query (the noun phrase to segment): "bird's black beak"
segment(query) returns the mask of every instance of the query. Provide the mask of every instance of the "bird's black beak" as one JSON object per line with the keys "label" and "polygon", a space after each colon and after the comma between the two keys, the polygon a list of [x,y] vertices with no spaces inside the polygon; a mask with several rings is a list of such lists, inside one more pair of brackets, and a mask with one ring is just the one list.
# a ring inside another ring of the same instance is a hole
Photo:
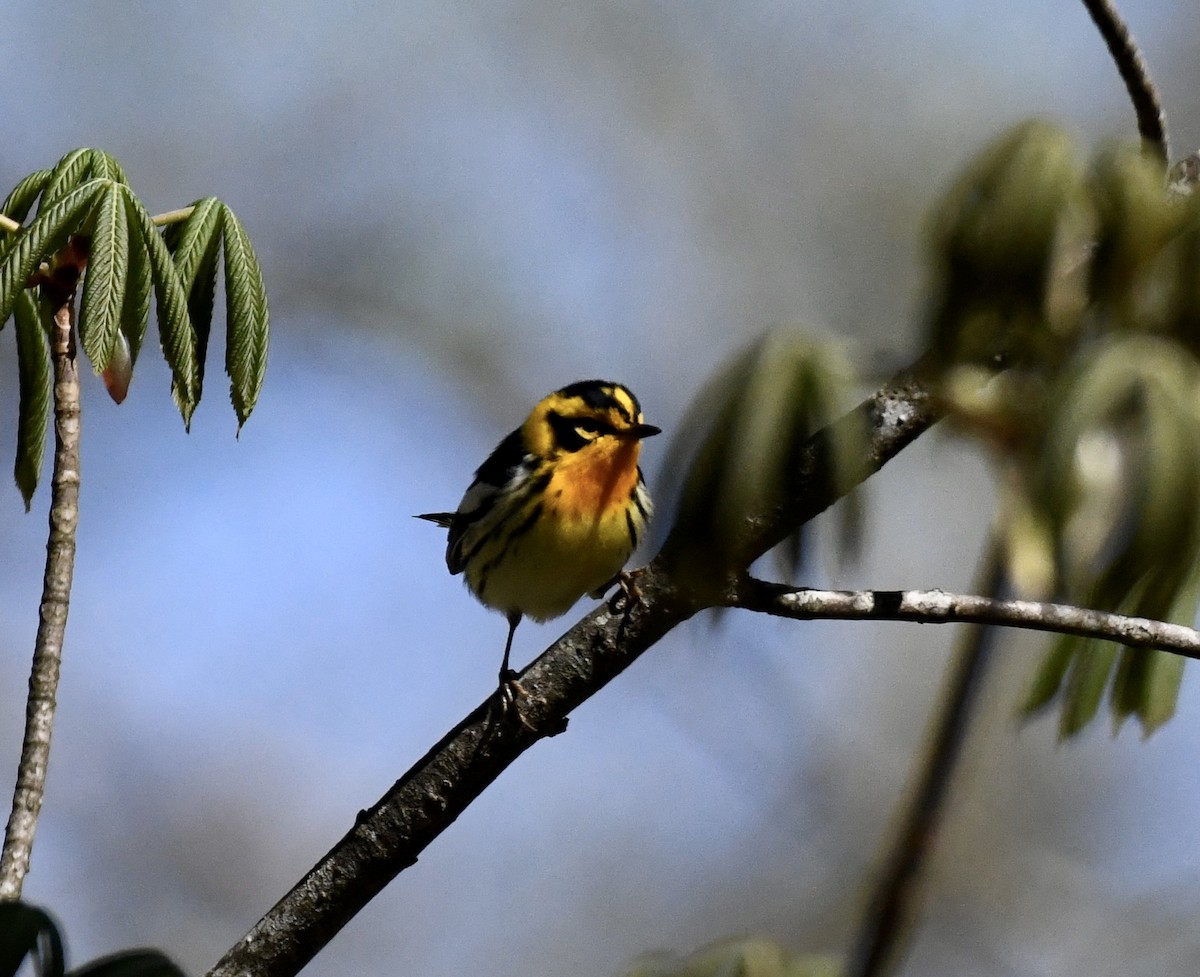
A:
{"label": "bird's black beak", "polygon": [[661,428],[653,425],[643,423],[635,426],[628,431],[629,436],[640,440],[644,438],[659,434],[661,433]]}

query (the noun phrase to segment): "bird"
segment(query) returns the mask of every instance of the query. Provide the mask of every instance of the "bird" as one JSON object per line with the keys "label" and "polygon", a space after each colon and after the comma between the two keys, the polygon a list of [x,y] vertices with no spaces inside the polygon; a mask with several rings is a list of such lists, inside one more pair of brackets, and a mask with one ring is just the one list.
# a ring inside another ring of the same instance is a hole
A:
{"label": "bird", "polygon": [[501,695],[506,704],[524,692],[509,664],[515,630],[524,617],[543,622],[565,614],[585,593],[598,600],[613,583],[627,581],[622,568],[639,544],[652,513],[652,503],[638,462],[643,439],[662,433],[660,428],[645,422],[639,402],[628,386],[605,380],[585,380],[567,385],[540,399],[520,426],[507,435],[480,465],[455,512],[431,512],[416,516],[449,530],[445,558],[450,574],[462,574],[471,593],[485,606],[505,614],[509,627],[499,674]]}

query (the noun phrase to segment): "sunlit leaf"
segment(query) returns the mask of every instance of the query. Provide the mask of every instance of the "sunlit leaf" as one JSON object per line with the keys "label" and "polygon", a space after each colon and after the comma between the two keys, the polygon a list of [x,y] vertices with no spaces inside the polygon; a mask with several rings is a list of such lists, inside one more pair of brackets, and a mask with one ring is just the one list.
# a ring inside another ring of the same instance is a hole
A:
{"label": "sunlit leaf", "polygon": [[79,229],[99,196],[112,184],[97,179],[78,187],[43,212],[18,235],[18,241],[0,258],[0,321],[5,321],[11,314],[19,292],[26,287],[32,274],[40,262],[53,255],[66,244],[70,236]]}
{"label": "sunlit leaf", "polygon": [[126,283],[120,322],[120,329],[128,354],[130,372],[135,367],[139,355],[147,326],[153,290],[153,283],[149,255],[143,243],[140,228],[131,225],[127,218],[128,243],[127,248],[128,257]]}
{"label": "sunlit leaf", "polygon": [[240,427],[253,411],[264,381],[268,351],[269,327],[266,293],[261,268],[245,230],[229,208],[224,206],[222,213],[227,330],[226,355],[226,369],[231,381],[231,399]]}
{"label": "sunlit leaf", "polygon": [[51,169],[41,169],[24,178],[9,194],[0,209],[4,215],[19,223],[23,223],[38,196],[42,193],[50,179],[52,173]]}
{"label": "sunlit leaf", "polygon": [[117,346],[127,284],[129,240],[128,220],[123,191],[119,185],[110,182],[97,203],[91,237],[90,254],[84,280],[78,322],[78,329],[83,349],[97,374],[104,374]]}
{"label": "sunlit leaf", "polygon": [[92,165],[92,149],[80,148],[69,152],[63,156],[53,169],[40,198],[38,213],[42,214],[50,206],[88,181]]}
{"label": "sunlit leaf", "polygon": [[186,426],[190,426],[190,420],[199,398],[195,334],[188,311],[186,294],[169,252],[150,215],[132,193],[124,192],[129,223],[139,231],[153,279],[161,344],[165,358],[172,371],[172,395],[183,417]]}
{"label": "sunlit leaf", "polygon": [[197,356],[197,386],[202,390],[214,305],[219,253],[222,239],[222,213],[225,206],[215,198],[204,198],[192,204],[192,213],[183,221],[169,225],[164,232],[164,239],[172,255],[188,298],[189,311],[196,334]]}

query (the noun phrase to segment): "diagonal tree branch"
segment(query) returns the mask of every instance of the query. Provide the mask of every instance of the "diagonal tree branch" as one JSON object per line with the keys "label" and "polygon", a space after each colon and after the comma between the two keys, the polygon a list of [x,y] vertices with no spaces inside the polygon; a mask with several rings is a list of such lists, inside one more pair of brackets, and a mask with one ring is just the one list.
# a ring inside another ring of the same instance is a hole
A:
{"label": "diagonal tree branch", "polygon": [[[476,708],[406,773],[376,805],[361,814],[344,838],[219,961],[208,977],[280,977],[297,973],[372,897],[421,854],[509,764],[541,738],[564,731],[570,711],[600,690],[671,629],[703,608],[702,601],[679,589],[668,570],[669,539],[663,553],[638,575],[639,600],[617,611],[606,605],[589,614],[526,669],[519,678],[528,695],[521,712],[532,728],[505,720],[493,697]],[[862,426],[865,420],[870,434],[860,478],[865,480],[935,423],[942,413],[923,380],[924,368],[921,362],[896,376],[832,426]],[[829,432],[820,432],[807,445],[792,495],[771,512],[754,515],[748,526],[759,555],[835,502],[840,494],[819,475]]]}
{"label": "diagonal tree branch", "polygon": [[821,619],[903,621],[918,623],[971,623],[1012,627],[1114,641],[1127,646],[1161,650],[1200,660],[1200,631],[1181,625],[1055,603],[1021,600],[1002,600],[983,596],[948,593],[940,590],[884,591],[827,591],[793,587],[746,577],[736,583],[723,605],[800,620]]}

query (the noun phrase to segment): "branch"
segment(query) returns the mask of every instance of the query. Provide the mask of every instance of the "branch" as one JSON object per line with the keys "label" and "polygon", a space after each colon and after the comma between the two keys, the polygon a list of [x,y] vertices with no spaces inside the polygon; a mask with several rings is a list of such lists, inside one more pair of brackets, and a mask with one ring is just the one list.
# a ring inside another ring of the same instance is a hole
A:
{"label": "branch", "polygon": [[1165,114],[1145,61],[1127,26],[1110,0],[1083,0],[1084,5],[1100,32],[1124,82],[1136,113],[1139,133],[1165,167],[1169,158],[1169,150]]}
{"label": "branch", "polygon": [[972,623],[1013,627],[1114,641],[1126,646],[1161,650],[1200,660],[1200,631],[1180,625],[1056,603],[1021,600],[1001,600],[983,596],[954,594],[936,590],[886,591],[826,591],[792,587],[745,577],[727,594],[722,606],[751,610],[799,620],[821,619],[907,621],[918,623]]}
{"label": "branch", "polygon": [[[564,731],[569,713],[604,687],[671,629],[703,608],[701,602],[674,585],[666,560],[669,540],[664,552],[637,577],[640,599],[617,611],[607,604],[589,614],[526,669],[519,678],[529,697],[522,701],[522,714],[532,728],[506,720],[493,697],[480,705],[413,766],[372,809],[361,813],[347,835],[218,962],[208,977],[280,977],[297,973],[370,899],[423,852],[509,764],[540,739]],[[833,426],[869,423],[869,442],[860,477],[864,481],[938,420],[942,414],[922,380],[921,363],[900,373]],[[802,475],[786,505],[754,517],[750,525],[760,554],[836,501],[839,493],[817,475],[828,431],[811,438],[803,454]]]}
{"label": "branch", "polygon": [[74,282],[67,294],[57,295],[50,348],[54,369],[55,456],[52,477],[48,543],[39,621],[29,684],[25,731],[10,816],[0,859],[0,900],[18,899],[29,865],[35,830],[44,795],[64,637],[73,573],[80,476],[80,393],[73,333]]}

